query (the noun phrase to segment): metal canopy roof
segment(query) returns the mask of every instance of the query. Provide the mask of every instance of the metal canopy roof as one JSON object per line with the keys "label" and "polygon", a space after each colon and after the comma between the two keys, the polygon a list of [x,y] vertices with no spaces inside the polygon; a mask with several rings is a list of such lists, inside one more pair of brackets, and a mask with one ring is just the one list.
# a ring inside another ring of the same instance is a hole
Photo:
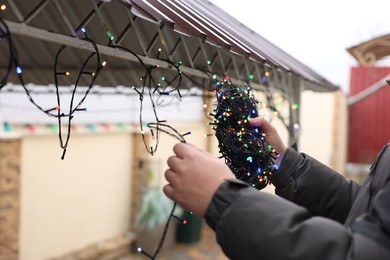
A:
{"label": "metal canopy roof", "polygon": [[[242,83],[250,80],[252,87],[260,89],[265,87],[262,79],[266,71],[271,72],[268,82],[270,87],[285,93],[291,93],[291,88],[303,87],[317,91],[331,91],[337,89],[333,84],[282,50],[248,28],[213,4],[205,0],[124,0],[120,1],[78,0],[8,0],[7,9],[0,12],[0,17],[4,20],[13,36],[13,41],[18,52],[19,63],[23,68],[23,76],[26,83],[45,85],[53,84],[54,77],[53,67],[57,51],[61,45],[69,46],[59,60],[62,69],[75,73],[85,60],[84,56],[94,50],[91,44],[83,39],[82,27],[86,29],[88,37],[96,43],[100,54],[108,65],[96,79],[95,84],[103,86],[133,85],[139,78],[142,71],[139,60],[148,65],[158,65],[161,69],[160,75],[177,73],[177,69],[164,59],[176,64],[181,62],[180,69],[186,77],[182,82],[180,88],[187,88],[203,84],[211,75],[216,74],[222,77],[229,76],[233,82]],[[0,41],[0,57],[10,57],[9,48],[5,43]],[[5,74],[8,64],[8,58],[1,58],[0,63],[0,76]],[[75,78],[71,76],[62,79],[61,85],[74,85]],[[108,44],[112,35],[114,44],[127,48],[132,53],[116,48]],[[8,80],[16,84],[20,82],[15,73],[11,73]]]}

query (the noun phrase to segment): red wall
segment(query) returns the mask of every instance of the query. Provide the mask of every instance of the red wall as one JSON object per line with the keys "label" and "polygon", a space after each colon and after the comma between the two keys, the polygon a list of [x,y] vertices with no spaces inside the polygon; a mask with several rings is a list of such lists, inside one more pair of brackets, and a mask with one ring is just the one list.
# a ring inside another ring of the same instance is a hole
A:
{"label": "red wall", "polygon": [[[386,86],[370,96],[354,105],[349,108],[348,160],[348,162],[357,163],[372,163],[381,149],[390,139],[390,86]],[[361,91],[369,87],[384,77],[390,74],[390,67],[351,67],[350,96],[354,96]],[[382,84],[387,85],[385,81]]]}

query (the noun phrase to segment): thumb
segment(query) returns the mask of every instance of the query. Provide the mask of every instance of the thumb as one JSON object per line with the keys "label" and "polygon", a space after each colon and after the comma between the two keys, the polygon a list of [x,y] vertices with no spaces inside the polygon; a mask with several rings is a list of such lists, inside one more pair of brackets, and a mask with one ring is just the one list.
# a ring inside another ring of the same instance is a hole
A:
{"label": "thumb", "polygon": [[261,130],[267,134],[268,134],[276,132],[276,129],[263,117],[258,117],[254,118],[251,118],[250,120],[250,124],[254,127],[261,127]]}

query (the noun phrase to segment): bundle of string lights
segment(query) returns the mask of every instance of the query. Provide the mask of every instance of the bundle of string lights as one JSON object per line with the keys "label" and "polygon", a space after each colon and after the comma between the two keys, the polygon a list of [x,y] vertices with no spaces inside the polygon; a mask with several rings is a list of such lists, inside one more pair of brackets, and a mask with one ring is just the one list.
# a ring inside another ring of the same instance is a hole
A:
{"label": "bundle of string lights", "polygon": [[262,189],[271,182],[271,176],[275,169],[274,165],[274,161],[278,155],[271,145],[266,144],[265,135],[260,128],[250,126],[250,118],[258,117],[257,103],[249,86],[239,87],[233,85],[227,81],[223,82],[217,82],[215,91],[217,100],[214,105],[214,112],[209,114],[214,117],[213,128],[219,143],[219,149],[227,164],[238,179],[248,183],[258,189]]}

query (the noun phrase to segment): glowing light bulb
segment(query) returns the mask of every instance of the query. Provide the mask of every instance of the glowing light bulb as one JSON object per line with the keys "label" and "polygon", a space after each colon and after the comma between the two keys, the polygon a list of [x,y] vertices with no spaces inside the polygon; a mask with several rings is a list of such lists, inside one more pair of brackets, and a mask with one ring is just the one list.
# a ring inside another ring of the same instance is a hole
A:
{"label": "glowing light bulb", "polygon": [[6,5],[2,4],[0,7],[1,12],[2,11],[6,10]]}
{"label": "glowing light bulb", "polygon": [[101,65],[103,66],[103,67],[107,65],[107,62],[105,61],[103,61]]}
{"label": "glowing light bulb", "polygon": [[249,77],[249,79],[254,79],[254,75],[251,74]]}
{"label": "glowing light bulb", "polygon": [[265,76],[267,77],[271,74],[268,72],[269,71],[265,72]]}
{"label": "glowing light bulb", "polygon": [[142,252],[142,248],[140,247],[138,247],[137,250],[138,252]]}
{"label": "glowing light bulb", "polygon": [[86,33],[86,29],[84,27],[80,30],[84,33]]}
{"label": "glowing light bulb", "polygon": [[187,220],[183,220],[183,223],[184,225],[187,224]]}
{"label": "glowing light bulb", "polygon": [[22,70],[20,66],[17,66],[16,68],[16,72],[17,74],[21,74],[22,72]]}
{"label": "glowing light bulb", "polygon": [[208,60],[207,63],[209,65],[211,65],[211,60]]}
{"label": "glowing light bulb", "polygon": [[113,40],[113,36],[112,36],[111,32],[107,31],[106,33],[108,37],[112,40]]}
{"label": "glowing light bulb", "polygon": [[299,105],[296,103],[294,104],[290,107],[294,110],[298,109]]}

